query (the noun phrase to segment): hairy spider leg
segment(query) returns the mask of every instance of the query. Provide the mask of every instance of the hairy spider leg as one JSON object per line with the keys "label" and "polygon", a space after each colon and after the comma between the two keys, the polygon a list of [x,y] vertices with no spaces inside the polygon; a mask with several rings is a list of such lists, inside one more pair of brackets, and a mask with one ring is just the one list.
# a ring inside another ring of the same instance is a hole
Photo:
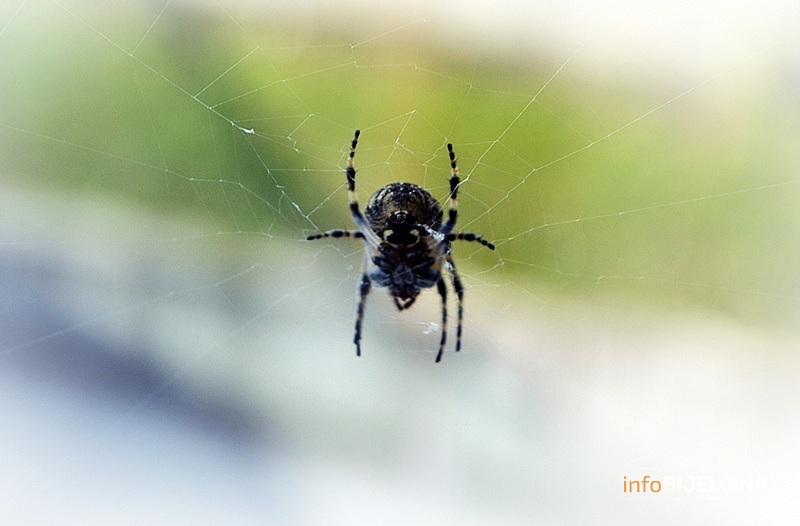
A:
{"label": "hairy spider leg", "polygon": [[457,240],[462,240],[472,242],[477,242],[485,246],[491,250],[495,250],[495,245],[491,242],[485,239],[481,236],[471,232],[459,232],[457,233],[451,233],[446,235],[445,239],[451,242]]}
{"label": "hairy spider leg", "polygon": [[354,158],[360,132],[360,130],[356,130],[352,142],[347,162],[346,173],[348,188],[348,201],[352,215],[356,218],[356,222],[359,223],[359,218],[364,219],[360,211],[355,190],[355,179],[356,171],[354,167]]}
{"label": "hairy spider leg", "polygon": [[437,282],[437,289],[442,301],[442,333],[439,347],[436,359],[437,364],[441,360],[447,336],[447,290],[445,282],[443,278],[440,278]]}
{"label": "hairy spider leg", "polygon": [[458,298],[457,321],[456,344],[456,352],[460,351],[463,322],[463,311],[464,289],[455,265],[451,255],[447,252],[446,256],[447,266],[450,272],[454,289]]}
{"label": "hairy spider leg", "polygon": [[346,172],[348,191],[348,204],[352,215],[358,229],[357,231],[337,229],[332,230],[322,233],[314,234],[307,236],[306,240],[314,240],[326,238],[337,238],[348,237],[364,239],[372,246],[376,246],[380,243],[380,239],[374,233],[360,210],[355,187],[355,179],[356,171],[354,167],[354,157],[356,148],[360,134],[360,130],[356,130],[351,145],[347,161]]}
{"label": "hairy spider leg", "polygon": [[447,147],[449,155],[451,168],[450,187],[450,202],[448,215],[448,219],[440,229],[441,233],[446,235],[450,234],[456,224],[458,211],[458,201],[457,194],[458,186],[460,182],[459,171],[456,160],[456,156],[454,152],[452,144],[448,143]]}
{"label": "hairy spider leg", "polygon": [[360,209],[357,197],[355,182],[356,182],[356,171],[354,167],[354,157],[360,134],[360,130],[356,130],[353,137],[350,150],[347,161],[346,172],[348,191],[348,204],[355,223],[362,235],[353,237],[361,237],[372,247],[377,247],[381,242],[380,238],[374,233]]}
{"label": "hairy spider leg", "polygon": [[450,205],[448,219],[440,229],[440,233],[445,235],[445,240],[450,241],[461,240],[473,242],[478,242],[490,249],[495,250],[494,244],[486,240],[482,237],[474,233],[469,232],[465,233],[462,232],[454,233],[452,231],[456,224],[458,212],[458,199],[457,195],[460,182],[459,170],[457,164],[457,159],[452,144],[448,143],[447,147],[450,160],[451,169],[450,188]]}
{"label": "hairy spider leg", "polygon": [[[355,130],[347,162],[346,173],[348,188],[348,202],[351,213],[356,224],[363,238],[369,243],[376,245],[374,238],[377,238],[359,208],[355,186],[355,181],[356,171],[354,167],[354,158],[360,132],[360,130]],[[359,289],[359,300],[355,325],[354,343],[356,347],[356,352],[357,356],[361,355],[360,343],[361,337],[363,316],[367,297],[371,288],[371,282],[366,271],[366,259]]]}
{"label": "hairy spider leg", "polygon": [[310,235],[305,239],[310,240],[315,240],[325,238],[339,238],[346,237],[359,238],[363,239],[364,237],[363,232],[356,230],[348,230],[334,229],[326,232]]}
{"label": "hairy spider leg", "polygon": [[371,288],[371,282],[366,272],[364,272],[361,278],[361,282],[359,288],[359,300],[355,325],[354,343],[356,347],[356,352],[357,356],[361,356],[360,342],[361,338],[363,316],[365,308],[366,300]]}
{"label": "hairy spider leg", "polygon": [[360,130],[356,130],[352,141],[350,150],[347,161],[346,172],[348,191],[348,204],[354,220],[359,230],[366,236],[371,230],[364,216],[360,210],[357,196],[355,183],[356,171],[354,167],[354,157],[360,134]]}

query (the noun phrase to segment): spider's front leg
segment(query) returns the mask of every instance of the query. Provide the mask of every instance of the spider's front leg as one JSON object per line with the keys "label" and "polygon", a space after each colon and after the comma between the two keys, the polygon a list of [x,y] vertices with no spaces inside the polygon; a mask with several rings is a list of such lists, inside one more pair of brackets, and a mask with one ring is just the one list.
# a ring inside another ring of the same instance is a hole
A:
{"label": "spider's front leg", "polygon": [[346,173],[348,189],[348,204],[352,215],[359,229],[363,231],[364,227],[367,227],[367,222],[360,210],[356,190],[355,183],[356,171],[354,167],[354,157],[360,134],[360,130],[356,130],[353,139],[351,143],[351,147],[347,161]]}
{"label": "spider's front leg", "polygon": [[355,185],[355,181],[356,171],[354,167],[354,160],[355,152],[360,134],[360,130],[356,130],[352,141],[345,172],[347,177],[348,197],[348,205],[358,230],[348,230],[336,229],[325,232],[307,236],[306,240],[316,240],[326,238],[338,238],[347,237],[365,239],[368,245],[373,246],[379,246],[380,240],[371,229],[366,219],[360,210]]}
{"label": "spider's front leg", "polygon": [[345,172],[346,172],[348,191],[348,204],[352,215],[358,229],[362,235],[353,237],[363,237],[369,246],[376,247],[380,244],[381,240],[372,230],[369,224],[360,209],[357,197],[355,182],[356,182],[356,171],[354,167],[354,157],[360,134],[360,130],[356,130],[352,141]]}
{"label": "spider's front leg", "polygon": [[450,206],[447,220],[441,227],[439,232],[444,235],[447,241],[463,240],[473,242],[477,242],[492,250],[495,250],[495,245],[482,237],[474,233],[453,232],[457,221],[458,211],[458,187],[460,183],[460,179],[456,156],[454,152],[452,144],[447,143],[447,147],[451,166],[450,191]]}
{"label": "spider's front leg", "polygon": [[458,201],[457,192],[460,182],[459,171],[456,160],[456,156],[454,152],[452,144],[448,143],[447,146],[451,167],[450,190],[450,202],[447,221],[441,227],[440,232],[446,235],[450,234],[456,224],[458,212]]}

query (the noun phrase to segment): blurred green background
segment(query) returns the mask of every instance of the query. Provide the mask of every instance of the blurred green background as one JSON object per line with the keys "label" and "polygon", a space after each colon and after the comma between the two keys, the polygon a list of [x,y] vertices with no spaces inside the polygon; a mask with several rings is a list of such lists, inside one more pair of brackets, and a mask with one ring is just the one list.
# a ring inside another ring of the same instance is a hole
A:
{"label": "blurred green background", "polygon": [[[447,524],[723,523],[776,523],[795,513],[785,505],[796,493],[796,421],[800,299],[800,60],[795,6],[790,2],[642,4],[620,0],[576,3],[442,3],[134,1],[100,5],[82,0],[24,0],[0,5],[0,412],[3,493],[15,504],[0,511],[8,523],[85,524],[87,519],[155,524],[332,524],[336,523]],[[361,359],[354,358],[352,333],[361,250],[358,242],[305,242],[308,233],[351,227],[343,170],[352,132],[362,130],[356,161],[360,202],[389,181],[420,183],[445,204],[449,173],[445,144],[453,142],[462,172],[459,229],[478,232],[498,246],[494,253],[468,243],[453,248],[466,288],[464,349],[455,356],[452,337],[442,364],[434,366],[440,308],[435,292],[424,295],[410,313],[397,313],[379,288],[369,297]],[[620,494],[620,480],[646,474],[653,476],[739,476],[767,480],[767,493],[670,494],[656,504]]]}
{"label": "blurred green background", "polygon": [[454,42],[441,24],[404,14],[396,20],[342,9],[304,18],[249,15],[247,4],[219,10],[204,6],[135,3],[99,9],[88,3],[51,4],[30,2],[14,16],[15,5],[6,6],[2,62],[3,177],[63,195],[96,193],[139,202],[160,214],[192,214],[212,221],[224,231],[252,231],[296,239],[315,229],[349,225],[342,184],[343,151],[354,128],[365,128],[359,159],[362,200],[385,183],[400,179],[424,185],[443,201],[446,196],[445,142],[454,141],[465,174],[463,218],[469,228],[486,234],[501,246],[497,255],[475,251],[476,267],[502,261],[489,280],[515,279],[572,293],[601,292],[641,294],[649,301],[684,301],[760,321],[795,322],[797,290],[797,95],[789,77],[792,57],[779,45],[746,51],[731,64],[712,64],[698,73],[662,70],[657,66],[594,61],[591,42],[575,41],[573,49],[535,49],[528,53],[479,48],[466,34]]}

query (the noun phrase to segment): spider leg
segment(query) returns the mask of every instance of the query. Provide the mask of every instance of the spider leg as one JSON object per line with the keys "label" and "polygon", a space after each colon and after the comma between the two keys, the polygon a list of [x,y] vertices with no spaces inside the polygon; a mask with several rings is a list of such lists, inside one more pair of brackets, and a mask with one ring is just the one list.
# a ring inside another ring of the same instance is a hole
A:
{"label": "spider leg", "polygon": [[355,327],[354,343],[356,347],[356,351],[357,357],[361,355],[360,343],[361,337],[363,316],[367,297],[370,291],[371,286],[371,282],[366,272],[365,271],[362,275],[359,291],[360,297],[357,312]]}
{"label": "spider leg", "polygon": [[447,221],[442,226],[440,230],[441,233],[447,235],[452,231],[456,223],[458,211],[458,201],[457,194],[458,186],[460,182],[459,171],[456,161],[456,158],[452,144],[447,143],[447,147],[449,155],[451,168],[450,187],[450,203]]}
{"label": "spider leg", "polygon": [[347,230],[335,229],[326,232],[310,235],[305,239],[310,240],[315,240],[325,238],[337,238],[348,237],[359,238],[363,239],[364,235],[361,231],[355,230],[357,231]]}
{"label": "spider leg", "polygon": [[351,147],[347,161],[346,173],[348,188],[348,203],[352,214],[359,224],[359,219],[364,220],[363,216],[360,211],[355,190],[355,179],[356,171],[354,167],[354,157],[360,133],[360,130],[356,130],[352,140]]}
{"label": "spider leg", "polygon": [[482,237],[474,233],[453,233],[452,231],[456,224],[458,213],[458,199],[457,195],[460,182],[459,171],[456,156],[454,152],[452,144],[447,144],[451,167],[450,190],[450,205],[448,219],[441,227],[439,232],[444,235],[447,241],[461,240],[478,242],[492,250],[495,248],[494,244],[486,240]]}
{"label": "spider leg", "polygon": [[451,274],[453,286],[458,299],[457,322],[456,345],[456,352],[460,351],[463,320],[463,308],[464,288],[454,263],[450,254],[446,254],[446,259],[448,268]]}
{"label": "spider leg", "polygon": [[476,234],[471,232],[460,232],[456,233],[450,233],[446,235],[445,239],[451,242],[457,240],[462,240],[470,242],[477,242],[485,246],[491,250],[495,250],[495,245],[491,242]]}
{"label": "spider leg", "polygon": [[381,242],[380,238],[373,232],[366,219],[360,209],[357,197],[355,183],[356,171],[354,167],[354,157],[360,134],[360,130],[356,130],[353,137],[345,171],[347,179],[348,193],[348,204],[352,215],[358,229],[367,243],[374,247],[378,246]]}
{"label": "spider leg", "polygon": [[443,278],[440,278],[437,282],[437,289],[442,301],[442,333],[437,356],[435,361],[440,363],[442,356],[444,347],[446,342],[447,332],[447,290],[445,282]]}

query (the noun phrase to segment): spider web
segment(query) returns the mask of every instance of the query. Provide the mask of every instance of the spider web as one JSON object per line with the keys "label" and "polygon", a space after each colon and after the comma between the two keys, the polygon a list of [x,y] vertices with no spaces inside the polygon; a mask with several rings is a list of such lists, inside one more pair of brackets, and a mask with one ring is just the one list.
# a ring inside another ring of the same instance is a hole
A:
{"label": "spider web", "polygon": [[[83,1],[23,0],[0,10],[0,153],[0,248],[4,268],[0,350],[7,392],[5,449],[18,454],[2,483],[16,495],[47,494],[55,507],[36,511],[24,497],[7,517],[80,520],[101,501],[122,498],[138,520],[259,522],[267,509],[272,521],[331,522],[333,517],[373,520],[388,511],[423,522],[526,523],[532,518],[572,522],[599,515],[636,521],[648,510],[621,498],[618,479],[646,474],[766,480],[769,491],[673,494],[668,517],[763,518],[764,504],[791,494],[792,431],[782,418],[796,402],[798,299],[798,41],[790,3],[730,8],[727,4],[639,9],[623,2],[577,8],[409,5],[397,14],[353,4],[131,2],[104,9]],[[367,304],[360,361],[354,358],[352,335],[363,243],[356,240],[303,241],[309,233],[351,227],[343,169],[354,129],[362,130],[356,161],[360,202],[388,182],[407,180],[428,189],[446,208],[449,171],[446,144],[453,142],[462,174],[458,230],[477,232],[497,245],[493,253],[473,243],[454,243],[454,258],[466,288],[463,349],[455,356],[453,324],[442,365],[432,366],[439,338],[439,297],[428,290],[409,312],[397,313],[383,289],[373,289]],[[372,504],[350,509],[362,492]],[[588,504],[564,509],[575,495]],[[192,466],[214,474],[203,481]]]}

